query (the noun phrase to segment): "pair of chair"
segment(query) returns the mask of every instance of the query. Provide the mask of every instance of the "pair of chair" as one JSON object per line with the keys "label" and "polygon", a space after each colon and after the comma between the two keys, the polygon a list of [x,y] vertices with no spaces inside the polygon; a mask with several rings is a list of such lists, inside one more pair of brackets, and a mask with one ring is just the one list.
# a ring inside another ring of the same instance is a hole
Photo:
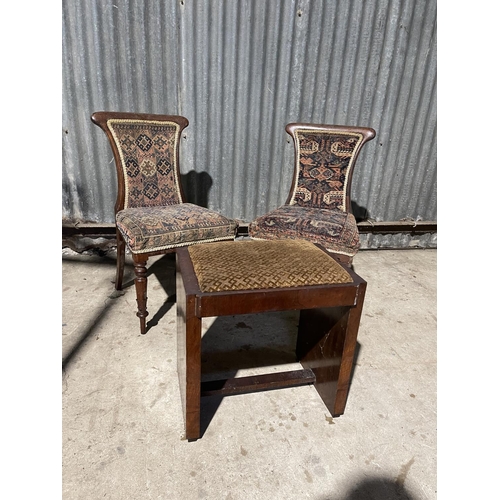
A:
{"label": "pair of chair", "polygon": [[[134,263],[136,292],[141,335],[146,333],[147,301],[147,261],[149,257],[174,251],[179,247],[200,243],[236,239],[238,222],[209,209],[186,202],[180,180],[179,151],[181,132],[188,124],[188,120],[180,116],[111,112],[96,112],[91,116],[92,122],[104,130],[112,148],[118,179],[118,193],[115,207],[117,250],[117,265],[115,287],[119,291],[123,284],[125,246],[131,252]],[[351,211],[350,190],[353,168],[362,146],[376,135],[372,128],[302,124],[287,124],[286,131],[293,137],[295,148],[295,171],[291,189],[286,204],[256,219],[249,224],[249,237],[257,239],[275,239],[298,238],[318,243],[349,265],[359,248],[359,236],[355,219]]]}

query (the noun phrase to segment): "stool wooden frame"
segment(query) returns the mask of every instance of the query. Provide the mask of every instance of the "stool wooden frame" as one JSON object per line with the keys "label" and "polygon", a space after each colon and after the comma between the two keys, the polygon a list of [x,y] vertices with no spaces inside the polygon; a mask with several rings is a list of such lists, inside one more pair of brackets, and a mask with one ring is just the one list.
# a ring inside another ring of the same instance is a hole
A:
{"label": "stool wooden frame", "polygon": [[[351,276],[354,282],[343,284],[332,284],[284,288],[211,292],[201,292],[188,249],[178,248],[176,258],[176,272],[178,373],[187,440],[195,440],[201,437],[200,413],[202,397],[214,395],[222,396],[313,384],[332,416],[336,417],[344,413],[346,404],[366,286],[366,282],[347,266],[336,259]],[[296,348],[297,359],[304,369],[299,370],[206,382],[201,381],[201,338],[202,318],[287,310],[300,310],[300,316]]]}

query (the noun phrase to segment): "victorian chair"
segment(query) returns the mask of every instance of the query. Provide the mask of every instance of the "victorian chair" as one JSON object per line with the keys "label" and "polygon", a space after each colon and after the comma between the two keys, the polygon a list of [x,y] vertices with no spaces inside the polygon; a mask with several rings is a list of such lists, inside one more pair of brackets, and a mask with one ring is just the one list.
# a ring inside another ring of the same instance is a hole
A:
{"label": "victorian chair", "polygon": [[372,128],[293,123],[286,126],[286,132],[293,137],[295,153],[295,167],[292,185],[287,199],[284,205],[266,214],[259,217],[249,224],[249,236],[255,239],[304,239],[321,245],[343,262],[351,266],[353,257],[360,248],[359,235],[355,218],[351,210],[350,192],[353,169],[361,148],[367,142],[375,137],[375,132]]}
{"label": "victorian chair", "polygon": [[136,291],[141,334],[146,333],[147,301],[147,276],[146,265],[149,257],[174,251],[178,247],[199,243],[235,239],[238,223],[206,208],[186,202],[180,181],[179,148],[181,133],[188,124],[188,120],[181,116],[111,112],[95,112],[90,119],[105,132],[113,152],[118,180],[118,191],[115,206],[117,249],[117,264],[115,289],[122,289],[126,244],[132,255],[134,263]]}

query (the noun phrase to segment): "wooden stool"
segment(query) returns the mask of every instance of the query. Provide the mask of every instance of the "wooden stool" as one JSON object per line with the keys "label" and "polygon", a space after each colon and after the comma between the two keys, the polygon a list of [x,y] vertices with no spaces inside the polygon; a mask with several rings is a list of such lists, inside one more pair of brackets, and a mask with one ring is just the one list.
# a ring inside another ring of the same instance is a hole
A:
{"label": "wooden stool", "polygon": [[[200,409],[202,396],[239,394],[309,384],[313,384],[333,417],[344,414],[366,285],[366,282],[320,247],[304,240],[276,240],[270,241],[245,240],[233,242],[219,242],[196,245],[177,249],[177,327],[178,371],[187,440],[200,439]],[[303,368],[299,370],[206,382],[201,382],[201,338],[202,318],[286,310],[300,310],[296,355]]]}

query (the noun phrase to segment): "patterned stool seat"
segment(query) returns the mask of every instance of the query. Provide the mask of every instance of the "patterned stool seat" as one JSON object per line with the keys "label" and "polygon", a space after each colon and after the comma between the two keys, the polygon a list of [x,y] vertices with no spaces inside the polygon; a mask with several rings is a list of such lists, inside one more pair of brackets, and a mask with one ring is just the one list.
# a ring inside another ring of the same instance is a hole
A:
{"label": "patterned stool seat", "polygon": [[154,252],[195,243],[234,239],[237,227],[237,222],[227,218],[214,211],[189,203],[162,206],[129,208],[119,211],[116,216],[116,224],[132,252],[136,254]]}
{"label": "patterned stool seat", "polygon": [[210,292],[286,288],[332,284],[349,283],[353,281],[348,272],[337,262],[311,242],[301,240],[261,241],[252,240],[235,242],[218,242],[207,245],[193,245],[188,249],[201,292]]}
{"label": "patterned stool seat", "polygon": [[333,209],[322,209],[292,205],[285,205],[273,211],[254,220],[249,226],[249,234],[252,238],[268,240],[277,239],[304,239],[321,245],[329,251],[351,257],[355,255],[360,246],[358,231],[355,218],[351,213]]}

